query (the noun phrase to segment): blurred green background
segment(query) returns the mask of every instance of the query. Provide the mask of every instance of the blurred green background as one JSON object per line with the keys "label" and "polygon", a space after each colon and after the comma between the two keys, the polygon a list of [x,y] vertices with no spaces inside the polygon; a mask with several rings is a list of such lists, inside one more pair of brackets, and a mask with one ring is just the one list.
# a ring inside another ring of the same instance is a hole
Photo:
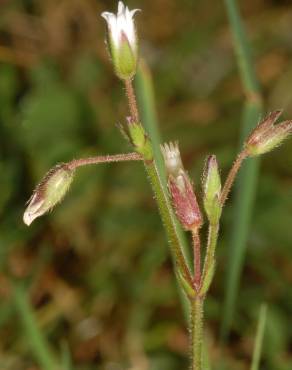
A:
{"label": "blurred green background", "polygon": [[[0,370],[42,369],[37,352],[48,346],[56,363],[74,363],[74,369],[139,370],[174,370],[188,367],[188,337],[166,239],[141,163],[125,163],[79,169],[67,198],[52,213],[37,220],[28,228],[21,222],[25,205],[38,181],[54,164],[80,157],[130,151],[115,125],[126,121],[127,108],[123,87],[113,74],[104,43],[105,25],[99,14],[106,10],[115,11],[117,1],[75,0],[1,0],[0,5],[0,195]],[[244,96],[234,54],[230,30],[223,1],[207,0],[135,0],[126,2],[128,6],[144,10],[136,16],[142,54],[152,71],[160,129],[164,140],[179,140],[185,165],[200,192],[200,180],[205,158],[209,154],[217,154],[224,178],[237,153]],[[263,352],[262,370],[292,370],[292,145],[291,140],[262,159],[255,206],[234,319],[228,340],[220,344],[220,328],[224,315],[223,302],[233,214],[231,206],[235,197],[231,195],[223,216],[216,275],[206,305],[206,334],[212,370],[249,369],[260,304],[264,301],[270,306]],[[292,5],[290,0],[245,0],[239,2],[253,50],[255,65],[263,92],[265,112],[283,107],[285,118],[292,118]],[[47,343],[39,348],[38,332],[31,332],[30,310]]]}

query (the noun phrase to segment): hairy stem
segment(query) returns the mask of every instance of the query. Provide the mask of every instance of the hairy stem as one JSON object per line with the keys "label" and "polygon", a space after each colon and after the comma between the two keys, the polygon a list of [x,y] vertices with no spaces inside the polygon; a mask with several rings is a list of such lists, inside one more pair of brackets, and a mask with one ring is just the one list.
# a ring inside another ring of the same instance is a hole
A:
{"label": "hairy stem", "polygon": [[143,160],[143,157],[139,154],[135,152],[131,153],[121,154],[112,155],[98,156],[73,160],[72,161],[68,163],[68,167],[72,170],[73,170],[79,167],[93,164],[108,163],[114,162],[129,161],[138,161]]}
{"label": "hairy stem", "polygon": [[[151,142],[145,133],[145,143],[151,144],[152,159],[147,158],[143,158],[146,171],[148,175],[155,197],[168,238],[170,241],[171,246],[176,268],[178,268],[187,282],[192,286],[192,278],[188,264],[181,245],[177,227],[176,226],[176,222],[169,199],[165,190],[156,165],[153,155],[153,147]],[[139,123],[139,114],[135,94],[131,80],[126,80],[125,85],[128,101],[132,122]]]}
{"label": "hairy stem", "polygon": [[139,114],[137,106],[136,98],[132,82],[129,78],[128,80],[125,80],[125,85],[127,97],[132,120],[137,123],[140,121],[139,116]]}
{"label": "hairy stem", "polygon": [[191,347],[192,359],[191,370],[202,370],[202,355],[203,333],[203,305],[204,303],[203,298],[198,296],[191,301]]}
{"label": "hairy stem", "polygon": [[247,154],[245,150],[244,150],[239,153],[230,171],[223,187],[220,199],[220,200],[222,207],[225,203],[229,193],[234,182],[237,174],[240,168],[243,161],[247,156]]}
{"label": "hairy stem", "polygon": [[200,240],[199,231],[199,229],[192,230],[193,254],[194,252],[194,286],[197,291],[199,287],[201,282],[201,245]]}
{"label": "hairy stem", "polygon": [[208,273],[212,273],[211,269],[214,269],[215,259],[215,251],[216,249],[219,230],[219,224],[209,224],[208,237],[207,247],[204,264],[203,270],[202,281],[203,286],[205,284],[203,283],[210,285],[211,281],[205,281],[208,277]]}

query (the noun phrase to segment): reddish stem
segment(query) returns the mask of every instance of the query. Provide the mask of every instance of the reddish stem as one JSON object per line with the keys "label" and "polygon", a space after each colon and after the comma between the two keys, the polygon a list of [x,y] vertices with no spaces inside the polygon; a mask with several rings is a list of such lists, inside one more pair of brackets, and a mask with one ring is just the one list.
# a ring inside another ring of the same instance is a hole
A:
{"label": "reddish stem", "polygon": [[125,154],[120,154],[112,155],[100,156],[85,158],[77,159],[73,160],[67,164],[69,168],[69,169],[73,170],[77,168],[77,167],[94,164],[107,163],[126,161],[136,161],[143,160],[142,156],[140,154],[136,153],[127,153]]}
{"label": "reddish stem", "polygon": [[127,79],[126,81],[125,79],[125,84],[126,92],[128,100],[129,107],[132,120],[136,123],[140,122],[139,121],[139,114],[138,110],[137,105],[135,94],[132,83],[132,81],[131,79]]}
{"label": "reddish stem", "polygon": [[199,229],[195,229],[193,230],[192,231],[193,251],[194,265],[194,277],[193,281],[195,289],[198,290],[200,286],[201,282],[201,246],[199,233]]}
{"label": "reddish stem", "polygon": [[230,171],[223,187],[220,199],[220,202],[222,206],[225,204],[227,198],[235,179],[238,172],[244,159],[248,156],[247,152],[244,150],[240,152],[235,161]]}

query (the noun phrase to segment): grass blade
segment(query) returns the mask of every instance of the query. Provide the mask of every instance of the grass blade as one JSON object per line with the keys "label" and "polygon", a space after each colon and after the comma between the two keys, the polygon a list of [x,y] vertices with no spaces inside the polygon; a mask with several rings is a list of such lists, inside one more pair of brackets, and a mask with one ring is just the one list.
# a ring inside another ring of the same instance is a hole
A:
{"label": "grass blade", "polygon": [[[155,106],[155,95],[151,73],[148,67],[144,61],[141,61],[139,67],[135,80],[135,84],[137,95],[137,99],[142,121],[145,126],[153,144],[154,156],[160,177],[164,187],[167,188],[165,167],[160,148],[160,144],[162,143]],[[179,223],[177,223],[177,228],[179,231],[179,237],[184,248],[184,252],[190,266],[191,264],[190,252],[188,248],[185,235],[183,232]]]}
{"label": "grass blade", "polygon": [[15,307],[22,322],[25,333],[26,338],[30,345],[32,350],[35,357],[42,369],[47,370],[55,370],[60,368],[57,364],[56,360],[51,351],[48,345],[44,336],[38,327],[37,322],[32,309],[29,303],[25,292],[23,288],[19,286],[14,288],[14,301]]}
{"label": "grass blade", "polygon": [[[259,160],[247,160],[244,164],[239,175],[236,185],[236,198],[233,212],[234,216],[233,230],[231,234],[229,260],[227,264],[226,281],[226,290],[223,313],[223,318],[221,328],[221,339],[226,339],[229,333],[233,318],[236,302],[242,269],[244,262],[246,248],[256,189],[259,167]],[[236,0],[225,0],[225,4],[229,19],[237,60],[242,82],[247,98],[244,110],[244,114],[241,132],[241,144],[253,127],[257,124],[262,112],[262,104],[259,85],[257,79],[251,56],[251,52]]]}
{"label": "grass blade", "polygon": [[158,168],[159,173],[164,186],[166,186],[166,177],[165,168],[162,156],[160,149],[160,145],[162,141],[161,136],[159,131],[158,120],[156,112],[155,103],[155,96],[152,78],[150,71],[146,63],[142,60],[139,65],[139,68],[135,79],[135,83],[137,95],[137,99],[142,121],[151,139],[153,145],[155,161]]}
{"label": "grass blade", "polygon": [[[150,71],[143,59],[140,63],[137,74],[135,78],[135,85],[137,96],[137,100],[142,122],[151,139],[153,146],[154,156],[158,171],[164,188],[167,188],[166,176],[164,163],[160,149],[161,139],[155,105],[155,96],[152,78]],[[176,225],[180,242],[183,247],[183,251],[190,267],[191,263],[190,250],[189,250],[185,235],[179,223],[177,221]],[[189,319],[189,310],[188,303],[184,295],[179,288],[185,315],[188,321]]]}
{"label": "grass blade", "polygon": [[67,343],[68,342],[63,342],[61,348],[61,356],[62,370],[73,370],[72,360],[69,347]]}
{"label": "grass blade", "polygon": [[253,355],[252,361],[251,370],[259,370],[260,361],[264,336],[265,329],[267,317],[267,306],[266,304],[262,304],[260,310],[259,318],[258,322],[256,338]]}
{"label": "grass blade", "polygon": [[[259,160],[254,158],[246,160],[241,169],[236,184],[236,194],[233,212],[233,226],[231,234],[228,259],[226,276],[225,295],[223,311],[223,316],[221,330],[222,339],[226,339],[229,333],[230,328],[232,324],[240,282],[241,275],[244,263],[248,234],[250,227],[254,200],[256,192],[256,188],[259,169]],[[253,104],[246,103],[244,114],[243,131],[242,136],[246,137],[245,131],[247,131],[249,126],[252,126],[256,123],[261,112],[261,108]]]}

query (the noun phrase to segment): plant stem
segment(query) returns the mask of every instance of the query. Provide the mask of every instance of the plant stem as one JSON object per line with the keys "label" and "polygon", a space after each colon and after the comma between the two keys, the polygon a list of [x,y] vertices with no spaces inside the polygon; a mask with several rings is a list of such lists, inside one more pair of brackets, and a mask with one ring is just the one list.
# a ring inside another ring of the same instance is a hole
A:
{"label": "plant stem", "polygon": [[198,229],[194,229],[191,233],[192,233],[193,249],[194,259],[194,286],[196,290],[198,290],[201,282],[201,245],[200,241],[199,230]]}
{"label": "plant stem", "polygon": [[146,161],[144,162],[146,171],[150,180],[151,185],[154,193],[165,229],[172,248],[172,252],[175,260],[176,267],[179,268],[183,276],[186,280],[192,287],[192,282],[193,280],[182,249],[180,243],[176,226],[175,218],[166,193],[162,185],[160,177],[154,160],[150,161],[152,162]]}
{"label": "plant stem", "polygon": [[129,80],[125,80],[126,94],[127,94],[128,102],[132,120],[133,120],[133,122],[137,123],[140,121],[139,116],[139,114],[137,106],[136,98],[134,90],[132,83],[132,80],[128,79]]}
{"label": "plant stem", "polygon": [[191,370],[202,370],[202,355],[203,333],[203,309],[204,301],[202,297],[198,296],[191,301],[191,345],[192,359]]}
{"label": "plant stem", "polygon": [[247,154],[245,150],[244,150],[239,153],[230,171],[223,187],[220,199],[220,202],[222,206],[225,204],[227,198],[233,184],[235,180],[237,174],[243,161],[247,156]]}
{"label": "plant stem", "polygon": [[121,154],[112,155],[98,156],[73,160],[67,164],[69,168],[69,169],[74,170],[79,167],[82,166],[94,164],[107,163],[115,162],[128,161],[138,161],[143,160],[143,157],[139,154],[135,152],[131,153]]}
{"label": "plant stem", "polygon": [[[144,158],[144,163],[155,197],[167,235],[171,245],[173,256],[175,261],[175,265],[180,271],[187,282],[192,286],[192,278],[186,258],[184,254],[176,224],[176,220],[174,215],[166,192],[161,179],[153,156],[153,147],[149,138],[145,137],[145,138],[151,146],[152,152],[152,159],[150,160]],[[139,122],[139,116],[135,94],[131,80],[126,80],[125,85],[132,122]]]}
{"label": "plant stem", "polygon": [[[144,60],[140,59],[138,70],[135,79],[134,84],[137,95],[138,111],[139,109],[140,116],[146,131],[150,138],[153,150],[153,155],[160,179],[165,192],[167,193],[167,183],[165,166],[160,147],[162,141],[161,138],[155,104],[155,94],[151,72]],[[186,235],[177,219],[174,217],[177,235],[184,254],[189,265],[191,264],[191,258],[190,249],[186,239]],[[186,322],[189,322],[190,318],[190,307],[188,299],[185,293],[182,289],[178,289],[179,294]],[[181,283],[177,281],[179,288]],[[174,258],[173,254],[171,258]]]}

